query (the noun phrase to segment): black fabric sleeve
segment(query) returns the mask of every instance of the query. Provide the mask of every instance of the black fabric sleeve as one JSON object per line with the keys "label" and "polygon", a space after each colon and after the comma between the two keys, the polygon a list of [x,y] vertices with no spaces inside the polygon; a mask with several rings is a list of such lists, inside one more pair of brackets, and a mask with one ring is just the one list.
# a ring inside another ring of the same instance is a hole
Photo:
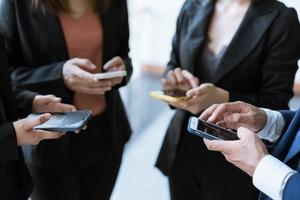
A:
{"label": "black fabric sleeve", "polygon": [[16,137],[16,133],[14,127],[12,123],[3,123],[5,124],[0,124],[0,164],[7,163],[5,162],[13,161],[18,159],[18,149]]}

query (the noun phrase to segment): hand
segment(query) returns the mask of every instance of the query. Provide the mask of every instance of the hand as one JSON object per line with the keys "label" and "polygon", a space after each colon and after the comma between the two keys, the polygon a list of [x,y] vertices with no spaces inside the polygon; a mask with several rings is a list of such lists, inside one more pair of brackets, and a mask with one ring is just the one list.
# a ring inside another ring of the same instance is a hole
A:
{"label": "hand", "polygon": [[102,80],[100,81],[94,77],[92,73],[88,72],[96,69],[96,66],[88,60],[86,59],[75,58],[69,60],[64,64],[63,69],[63,73],[62,71],[64,82],[66,86],[66,87],[75,92],[84,94],[97,95],[102,95],[111,90],[112,88],[112,81],[110,80]]}
{"label": "hand", "polygon": [[42,131],[34,130],[33,127],[42,124],[48,120],[52,116],[49,114],[44,114],[35,119],[25,119],[14,122],[13,124],[16,131],[17,143],[19,145],[36,145],[40,143],[40,141],[48,139],[56,139],[65,134],[61,133],[55,132]]}
{"label": "hand", "polygon": [[186,70],[182,70],[179,68],[177,68],[173,71],[169,71],[166,79],[164,78],[162,79],[162,83],[163,89],[178,89],[182,90],[187,91],[193,88],[195,88],[199,86],[199,79]]}
{"label": "hand", "polygon": [[219,151],[225,156],[226,160],[233,164],[248,174],[248,175],[253,176],[255,170],[258,164],[264,156],[266,156],[268,153],[267,149],[263,142],[256,136],[256,134],[248,129],[242,127],[238,129],[238,137],[241,139],[237,141],[228,141],[210,140],[204,139],[204,142],[209,150],[214,151]]}
{"label": "hand", "polygon": [[246,103],[242,102],[235,102],[233,103],[229,103],[217,105],[213,105],[201,114],[200,119],[208,121],[214,123],[218,123],[218,124],[227,128],[236,129],[243,126],[255,132],[258,132],[264,128],[267,122],[267,117],[266,112],[256,107]]}
{"label": "hand", "polygon": [[[104,70],[108,71],[106,72],[118,71],[122,71],[126,70],[126,67],[124,62],[121,57],[114,57],[103,66]],[[112,86],[115,86],[123,82],[124,77],[119,77],[117,78],[110,79],[112,82]]]}
{"label": "hand", "polygon": [[191,97],[192,98],[186,101],[175,103],[173,103],[167,102],[171,105],[177,108],[185,110],[190,112],[194,114],[198,114],[199,113],[203,110],[215,103],[219,103],[228,102],[229,100],[229,96],[228,92],[211,84],[203,84],[198,87],[192,89],[187,92],[187,96]]}
{"label": "hand", "polygon": [[61,98],[59,98],[53,95],[38,95],[34,97],[32,105],[32,112],[35,113],[57,112],[65,112],[74,111],[76,110],[74,106],[72,105],[61,103]]}

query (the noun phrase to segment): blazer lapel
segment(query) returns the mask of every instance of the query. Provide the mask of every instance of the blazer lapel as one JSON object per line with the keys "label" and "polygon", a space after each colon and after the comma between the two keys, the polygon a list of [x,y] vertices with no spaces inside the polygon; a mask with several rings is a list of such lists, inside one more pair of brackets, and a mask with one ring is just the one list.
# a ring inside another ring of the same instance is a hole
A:
{"label": "blazer lapel", "polygon": [[[42,30],[38,30],[45,32],[45,35],[51,35],[52,39],[51,43],[47,44],[49,47],[53,49],[52,51],[54,55],[62,60],[64,60],[69,59],[69,55],[67,45],[65,39],[65,38],[61,24],[58,16],[54,14],[48,15],[43,14],[42,11],[32,8],[32,13],[33,17],[37,20],[39,24],[43,25],[43,26]],[[50,56],[52,55],[47,55]]]}
{"label": "blazer lapel", "polygon": [[265,7],[264,1],[254,1],[251,5],[244,18],[239,28],[231,42],[227,50],[218,66],[214,82],[215,84],[219,81],[225,76],[234,68],[240,64],[251,52],[256,46],[259,42],[268,28],[275,18],[278,13],[277,11],[272,11],[272,8]]}
{"label": "blazer lapel", "polygon": [[284,160],[285,164],[286,163],[289,161],[295,156],[299,153],[300,153],[300,130],[299,130],[296,136],[290,149],[289,150],[289,151],[285,159]]}
{"label": "blazer lapel", "polygon": [[[190,26],[187,37],[184,37],[188,40],[182,42],[187,44],[189,50],[190,58],[190,66],[186,66],[186,67],[190,67],[192,68],[192,72],[195,73],[195,63],[197,63],[198,56],[206,38],[208,26],[209,26],[210,20],[214,10],[215,1],[213,0],[206,0],[200,1],[198,0],[199,5],[199,9],[198,7],[194,9],[190,14],[189,12],[189,16],[194,15],[196,16],[192,16],[195,20],[190,24],[188,25]],[[201,9],[201,12],[198,10]]]}
{"label": "blazer lapel", "polygon": [[299,146],[300,146],[298,143],[298,149],[297,147],[296,149],[297,145],[296,143],[292,150],[290,145],[294,146],[293,141],[295,140],[296,136],[299,131],[300,119],[300,111],[298,111],[292,121],[288,128],[282,137],[280,141],[276,146],[272,154],[281,160],[287,161],[291,158],[293,158],[290,156],[294,156],[297,151],[298,151],[299,154],[300,149]]}

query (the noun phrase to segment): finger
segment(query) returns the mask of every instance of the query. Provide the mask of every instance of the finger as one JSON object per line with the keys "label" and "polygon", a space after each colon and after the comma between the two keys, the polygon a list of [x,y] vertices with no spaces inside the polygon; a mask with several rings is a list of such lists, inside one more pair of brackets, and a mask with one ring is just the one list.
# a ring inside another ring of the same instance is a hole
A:
{"label": "finger", "polygon": [[56,103],[54,106],[54,111],[52,112],[64,112],[62,113],[67,112],[76,111],[76,110],[75,106],[68,104],[60,103]]}
{"label": "finger", "polygon": [[184,77],[180,68],[176,68],[174,71],[174,73],[179,84],[181,84],[185,82],[186,80]]}
{"label": "finger", "polygon": [[233,114],[228,114],[227,116],[227,113],[224,117],[224,120],[229,127],[235,129],[240,128],[238,127],[244,126],[248,127],[247,123],[251,118],[248,114],[238,113],[231,113]]}
{"label": "finger", "polygon": [[197,96],[198,96],[200,92],[199,93],[199,88],[197,87],[198,88],[193,88],[187,91],[186,96],[190,97]]}
{"label": "finger", "polygon": [[76,71],[75,76],[86,81],[86,83],[90,83],[88,82],[93,83],[98,81],[98,80],[93,74],[88,72],[81,69],[80,69]]}
{"label": "finger", "polygon": [[172,85],[171,81],[164,78],[162,78],[161,81],[162,86],[164,90],[173,89],[173,85]]}
{"label": "finger", "polygon": [[88,70],[94,70],[96,69],[96,65],[94,64],[89,60],[87,59],[76,58],[72,59],[72,64],[76,65],[83,69]]}
{"label": "finger", "polygon": [[37,131],[40,136],[41,141],[42,140],[57,139],[66,134],[64,133],[55,132],[45,131]]}
{"label": "finger", "polygon": [[213,151],[221,152],[226,154],[230,154],[235,149],[232,147],[236,146],[237,142],[240,142],[238,141],[228,141],[214,140],[210,140],[203,138],[205,144],[208,149],[208,150]]}
{"label": "finger", "polygon": [[183,77],[187,79],[192,87],[195,88],[199,86],[199,79],[193,75],[193,74],[186,70],[182,70],[182,75],[185,76]]}
{"label": "finger", "polygon": [[49,120],[51,118],[51,114],[50,114],[46,113],[48,114],[43,114],[34,119],[30,120],[29,121],[28,125],[29,129],[32,129],[34,127],[42,124]]}
{"label": "finger", "polygon": [[48,102],[58,103],[61,102],[62,99],[53,95],[47,95],[43,96],[43,99]]}
{"label": "finger", "polygon": [[223,118],[224,114],[227,113],[240,113],[241,111],[241,109],[240,104],[236,103],[227,103],[219,105],[214,111],[209,118],[208,121],[212,122],[216,122],[219,120],[217,119]]}
{"label": "finger", "polygon": [[[104,70],[109,71],[113,70],[113,68],[120,70],[125,70],[125,66],[124,62],[121,57],[115,57],[113,58],[104,65],[103,68]],[[114,71],[116,71],[115,69]]]}
{"label": "finger", "polygon": [[[220,104],[215,104],[211,106],[202,113],[199,118],[203,120],[207,121],[214,111],[218,108]],[[213,122],[212,120],[211,122]]]}
{"label": "finger", "polygon": [[237,134],[241,141],[242,140],[247,141],[251,141],[252,138],[253,140],[256,136],[256,134],[252,131],[244,127],[241,127],[237,129]]}
{"label": "finger", "polygon": [[173,86],[177,86],[178,84],[176,76],[174,72],[175,71],[169,71],[168,73],[168,77],[171,82],[171,83]]}

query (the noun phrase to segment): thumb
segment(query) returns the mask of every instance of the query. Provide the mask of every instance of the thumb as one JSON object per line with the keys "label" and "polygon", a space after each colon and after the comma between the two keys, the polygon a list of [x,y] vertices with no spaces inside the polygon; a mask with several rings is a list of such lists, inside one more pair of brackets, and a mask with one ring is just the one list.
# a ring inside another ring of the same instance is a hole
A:
{"label": "thumb", "polygon": [[33,128],[34,127],[42,124],[49,120],[51,118],[51,114],[46,113],[48,114],[43,114],[34,119],[30,122],[29,123],[30,128]]}
{"label": "thumb", "polygon": [[240,127],[239,129],[238,127],[237,134],[241,141],[242,140],[247,140],[248,142],[249,138],[250,137],[256,136],[255,135],[255,133],[248,129],[244,127]]}
{"label": "thumb", "polygon": [[72,61],[74,61],[73,64],[78,66],[83,69],[88,70],[94,70],[96,69],[96,65],[91,62],[90,60],[86,59],[77,58]]}
{"label": "thumb", "polygon": [[187,91],[186,96],[191,97],[200,95],[199,94],[199,88],[197,87],[198,88],[189,89],[191,90]]}
{"label": "thumb", "polygon": [[61,102],[61,98],[57,97],[53,95],[46,95],[42,98],[44,99],[46,103],[60,103]]}

